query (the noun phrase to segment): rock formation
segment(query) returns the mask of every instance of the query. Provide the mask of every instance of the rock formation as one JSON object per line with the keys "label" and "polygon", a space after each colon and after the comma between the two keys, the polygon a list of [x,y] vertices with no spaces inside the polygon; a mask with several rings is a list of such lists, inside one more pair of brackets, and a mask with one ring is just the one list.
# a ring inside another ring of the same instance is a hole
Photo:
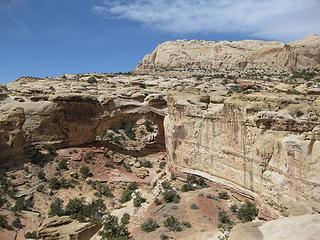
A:
{"label": "rock formation", "polygon": [[320,68],[320,37],[316,35],[311,35],[302,40],[293,42],[288,44],[272,41],[257,41],[251,40],[235,42],[222,41],[222,42],[199,41],[195,40],[187,41],[188,40],[171,41],[161,44],[150,54],[145,56],[143,60],[137,67],[135,71],[136,74],[154,74],[175,75],[210,74],[218,72],[228,72],[232,74],[236,72],[242,74],[250,70],[263,72],[267,74],[273,71],[273,74],[282,74],[291,70],[298,70],[312,68]]}

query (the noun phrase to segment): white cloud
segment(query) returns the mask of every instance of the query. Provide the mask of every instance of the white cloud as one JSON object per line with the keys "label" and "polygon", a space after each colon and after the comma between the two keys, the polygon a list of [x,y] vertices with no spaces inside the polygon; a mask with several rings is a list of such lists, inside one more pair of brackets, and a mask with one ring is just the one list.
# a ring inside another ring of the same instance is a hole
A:
{"label": "white cloud", "polygon": [[94,9],[97,13],[107,17],[119,18],[141,23],[151,28],[173,33],[238,33],[247,34],[254,37],[274,38],[284,40],[299,38],[311,33],[320,33],[320,0],[127,0],[106,1],[102,4],[94,7]]}

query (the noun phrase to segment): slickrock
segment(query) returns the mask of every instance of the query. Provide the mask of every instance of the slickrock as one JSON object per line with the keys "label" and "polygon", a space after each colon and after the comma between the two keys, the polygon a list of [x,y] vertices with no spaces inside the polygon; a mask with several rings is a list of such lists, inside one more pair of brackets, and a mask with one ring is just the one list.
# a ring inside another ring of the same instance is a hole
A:
{"label": "slickrock", "polygon": [[247,240],[272,240],[279,239],[288,240],[316,240],[319,238],[320,230],[320,214],[314,215],[307,215],[295,217],[283,218],[268,222],[265,223],[257,222],[242,224],[237,225],[232,231],[229,239],[232,240],[246,239]]}

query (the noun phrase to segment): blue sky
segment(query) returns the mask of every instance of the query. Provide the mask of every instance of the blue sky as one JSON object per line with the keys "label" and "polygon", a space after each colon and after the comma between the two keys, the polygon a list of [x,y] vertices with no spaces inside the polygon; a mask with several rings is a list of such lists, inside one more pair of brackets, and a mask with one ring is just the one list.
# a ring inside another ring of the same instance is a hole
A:
{"label": "blue sky", "polygon": [[160,43],[167,40],[183,39],[228,40],[255,39],[269,39],[287,41],[298,39],[310,33],[320,33],[320,0],[126,0],[12,0],[0,0],[0,83],[9,82],[21,76],[58,76],[64,73],[130,71],[142,59],[145,54],[150,52]]}

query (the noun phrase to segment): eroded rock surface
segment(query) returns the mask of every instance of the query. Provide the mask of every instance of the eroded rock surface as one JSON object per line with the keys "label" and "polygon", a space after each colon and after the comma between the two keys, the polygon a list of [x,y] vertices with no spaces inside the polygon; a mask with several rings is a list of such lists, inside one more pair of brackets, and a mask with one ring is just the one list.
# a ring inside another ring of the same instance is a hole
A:
{"label": "eroded rock surface", "polygon": [[160,45],[151,54],[146,55],[135,71],[138,74],[150,74],[179,75],[202,74],[221,72],[228,72],[232,75],[236,75],[240,72],[244,74],[263,72],[261,73],[280,75],[290,70],[294,70],[312,68],[319,68],[320,64],[320,38],[316,35],[311,35],[302,40],[293,42],[288,44],[272,41],[257,41],[251,40],[235,42],[221,41],[223,42],[216,42],[192,40],[191,41],[183,40],[166,42]]}

